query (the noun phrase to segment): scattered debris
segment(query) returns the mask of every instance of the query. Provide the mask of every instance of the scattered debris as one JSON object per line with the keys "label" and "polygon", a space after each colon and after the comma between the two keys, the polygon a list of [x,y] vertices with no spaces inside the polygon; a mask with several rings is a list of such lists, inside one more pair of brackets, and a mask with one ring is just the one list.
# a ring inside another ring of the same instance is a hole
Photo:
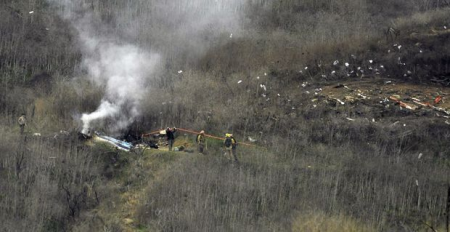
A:
{"label": "scattered debris", "polygon": [[183,71],[181,70],[179,70],[178,73],[179,74],[183,73]]}
{"label": "scattered debris", "polygon": [[33,136],[38,137],[42,136],[41,135],[40,133],[33,133]]}
{"label": "scattered debris", "polygon": [[421,158],[423,155],[423,153],[419,153],[418,158],[418,159],[422,159]]}
{"label": "scattered debris", "polygon": [[240,80],[237,82],[238,84],[242,83],[242,80]]}
{"label": "scattered debris", "polygon": [[350,121],[354,121],[356,120],[348,117],[346,119]]}
{"label": "scattered debris", "polygon": [[230,35],[230,38],[234,37],[233,36],[232,32]]}
{"label": "scattered debris", "polygon": [[35,11],[30,11],[29,14],[33,14],[34,12]]}

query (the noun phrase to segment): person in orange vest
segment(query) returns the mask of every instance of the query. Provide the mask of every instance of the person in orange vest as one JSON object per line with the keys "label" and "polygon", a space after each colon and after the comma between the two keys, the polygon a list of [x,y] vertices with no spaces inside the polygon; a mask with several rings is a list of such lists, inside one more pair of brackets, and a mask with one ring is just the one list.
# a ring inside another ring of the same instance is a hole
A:
{"label": "person in orange vest", "polygon": [[224,144],[225,148],[226,149],[230,160],[235,160],[233,161],[238,162],[236,151],[237,146],[237,142],[235,138],[234,138],[232,134],[227,133],[225,136]]}
{"label": "person in orange vest", "polygon": [[197,135],[196,140],[196,141],[198,148],[199,153],[200,153],[204,154],[205,142],[206,142],[205,137],[205,132],[203,130]]}

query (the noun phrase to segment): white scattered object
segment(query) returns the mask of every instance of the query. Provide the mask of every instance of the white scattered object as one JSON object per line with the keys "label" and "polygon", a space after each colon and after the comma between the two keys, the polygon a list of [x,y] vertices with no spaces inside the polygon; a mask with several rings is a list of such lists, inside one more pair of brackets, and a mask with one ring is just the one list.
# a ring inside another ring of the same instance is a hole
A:
{"label": "white scattered object", "polygon": [[278,94],[276,95],[279,97],[282,95]]}
{"label": "white scattered object", "polygon": [[447,120],[445,120],[445,123],[448,125],[450,125],[450,122]]}
{"label": "white scattered object", "polygon": [[267,73],[264,73],[265,76],[267,76]]}
{"label": "white scattered object", "polygon": [[348,117],[346,119],[350,121],[354,121],[356,120]]}
{"label": "white scattered object", "polygon": [[179,74],[183,73],[183,71],[181,70],[179,70],[178,73]]}
{"label": "white scattered object", "polygon": [[258,81],[260,78],[258,75],[257,77]]}
{"label": "white scattered object", "polygon": [[35,11],[30,11],[29,14],[33,14],[34,12]]}
{"label": "white scattered object", "polygon": [[295,110],[295,107],[292,107],[292,110]]}
{"label": "white scattered object", "polygon": [[336,72],[337,71],[332,71],[331,74],[335,74]]}
{"label": "white scattered object", "polygon": [[361,70],[361,67],[358,67],[357,70]]}
{"label": "white scattered object", "polygon": [[419,186],[419,182],[416,178],[415,182],[417,186]]}
{"label": "white scattered object", "polygon": [[240,80],[237,82],[238,84],[242,83],[242,80]]}
{"label": "white scattered object", "polygon": [[336,59],[333,63],[333,65],[338,65],[339,63],[338,59],[337,61]]}
{"label": "white scattered object", "polygon": [[313,105],[313,108],[316,108],[317,106],[318,105]]}
{"label": "white scattered object", "polygon": [[406,127],[406,124],[403,124],[404,127]]}
{"label": "white scattered object", "polygon": [[345,103],[339,99],[335,99],[342,105],[345,105]]}
{"label": "white scattered object", "polygon": [[373,60],[368,60],[370,61],[368,62],[372,64],[373,62]]}
{"label": "white scattered object", "polygon": [[392,52],[390,51],[392,50],[388,50],[388,53]]}
{"label": "white scattered object", "polygon": [[49,28],[45,28],[46,31],[49,31]]}
{"label": "white scattered object", "polygon": [[402,46],[403,45],[399,45],[397,48],[400,50]]}
{"label": "white scattered object", "polygon": [[233,36],[232,32],[230,35],[230,38],[234,37]]}
{"label": "white scattered object", "polygon": [[38,137],[42,136],[41,135],[40,133],[34,133],[33,136]]}
{"label": "white scattered object", "polygon": [[374,118],[373,117],[372,122],[376,122]]}
{"label": "white scattered object", "polygon": [[264,89],[265,92],[267,89],[265,85],[261,84],[260,83],[260,87],[263,89]]}
{"label": "white scattered object", "polygon": [[423,51],[421,50],[418,52],[423,53]]}
{"label": "white scattered object", "polygon": [[384,69],[384,65],[379,65],[381,66],[379,67]]}
{"label": "white scattered object", "polygon": [[306,94],[310,94],[310,92],[308,91],[306,91]]}
{"label": "white scattered object", "polygon": [[249,135],[248,140],[253,143],[257,141],[257,140],[253,138],[252,139]]}
{"label": "white scattered object", "polygon": [[326,78],[327,76],[323,74],[322,73],[322,78]]}
{"label": "white scattered object", "polygon": [[303,68],[306,70],[309,68],[307,67]]}
{"label": "white scattered object", "polygon": [[423,155],[423,153],[419,153],[418,158],[418,159],[422,159],[421,158]]}
{"label": "white scattered object", "polygon": [[347,67],[349,67],[349,63],[346,62],[345,65]]}
{"label": "white scattered object", "polygon": [[444,24],[444,29],[448,29],[447,28]]}

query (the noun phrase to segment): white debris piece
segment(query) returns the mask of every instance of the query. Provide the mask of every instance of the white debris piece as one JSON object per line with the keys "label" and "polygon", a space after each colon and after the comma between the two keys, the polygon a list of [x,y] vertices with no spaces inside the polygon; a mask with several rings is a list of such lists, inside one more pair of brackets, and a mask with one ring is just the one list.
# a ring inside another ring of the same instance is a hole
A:
{"label": "white debris piece", "polygon": [[417,186],[419,186],[419,182],[416,178],[415,182]]}
{"label": "white debris piece", "polygon": [[347,61],[345,64],[346,67],[349,67],[349,63]]}
{"label": "white debris piece", "polygon": [[390,50],[386,51],[389,53],[392,51]]}
{"label": "white debris piece", "polygon": [[323,74],[322,73],[322,78],[326,78],[327,76]]}
{"label": "white debris piece", "polygon": [[379,67],[384,69],[384,65],[379,65],[381,66]]}
{"label": "white debris piece", "polygon": [[308,91],[306,91],[306,94],[310,94],[310,92]]}
{"label": "white debris piece", "polygon": [[376,122],[374,118],[373,117],[372,122]]}
{"label": "white debris piece", "polygon": [[350,121],[354,121],[356,120],[348,117],[346,119]]}
{"label": "white debris piece", "polygon": [[49,28],[45,28],[46,31],[49,31]]}
{"label": "white debris piece", "polygon": [[230,38],[234,37],[233,36],[232,32],[230,35]]}
{"label": "white debris piece", "polygon": [[368,62],[372,64],[373,62],[373,60],[368,60],[370,61]]}
{"label": "white debris piece", "polygon": [[307,67],[303,68],[306,70],[309,68]]}
{"label": "white debris piece", "polygon": [[357,70],[361,70],[361,67],[357,67]]}
{"label": "white debris piece", "polygon": [[282,95],[278,94],[276,95],[279,97]]}
{"label": "white debris piece", "polygon": [[240,80],[237,82],[238,84],[242,83],[242,80]]}
{"label": "white debris piece", "polygon": [[336,59],[333,63],[333,65],[338,65],[339,63],[338,59],[337,61]]}
{"label": "white debris piece", "polygon": [[29,14],[33,14],[34,12],[35,11],[30,11]]}
{"label": "white debris piece", "polygon": [[337,71],[333,71],[330,73],[334,75],[336,72]]}
{"label": "white debris piece", "polygon": [[42,136],[41,135],[40,133],[34,133],[33,136],[38,137]]}
{"label": "white debris piece", "polygon": [[422,159],[421,158],[423,155],[423,153],[419,153],[418,158],[418,159]]}
{"label": "white debris piece", "polygon": [[342,105],[345,105],[345,103],[339,99],[335,99]]}
{"label": "white debris piece", "polygon": [[260,83],[260,87],[263,89],[265,90],[263,91],[267,91],[267,89],[265,85],[261,84]]}
{"label": "white debris piece", "polygon": [[260,78],[258,75],[257,77],[258,81]]}
{"label": "white debris piece", "polygon": [[183,71],[181,70],[179,70],[178,73],[179,74],[183,73]]}
{"label": "white debris piece", "polygon": [[313,105],[313,108],[316,108],[317,106],[318,105]]}
{"label": "white debris piece", "polygon": [[400,50],[402,46],[403,45],[399,45],[397,48]]}
{"label": "white debris piece", "polygon": [[418,52],[423,53],[423,51],[421,50]]}
{"label": "white debris piece", "polygon": [[444,24],[443,28],[444,26],[444,29],[448,29],[447,28]]}
{"label": "white debris piece", "polygon": [[267,76],[267,73],[264,73],[264,76]]}
{"label": "white debris piece", "polygon": [[252,138],[249,136],[248,135],[248,140],[253,143],[257,141],[256,139]]}

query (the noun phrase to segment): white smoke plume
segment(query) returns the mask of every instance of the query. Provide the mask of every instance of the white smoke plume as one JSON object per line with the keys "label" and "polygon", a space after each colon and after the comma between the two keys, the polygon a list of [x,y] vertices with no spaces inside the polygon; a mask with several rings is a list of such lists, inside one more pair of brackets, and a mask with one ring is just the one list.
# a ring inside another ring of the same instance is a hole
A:
{"label": "white smoke plume", "polygon": [[[124,4],[123,7],[110,7],[113,23],[103,24],[99,11],[94,9],[107,9],[102,0],[47,0],[56,6],[63,17],[76,29],[83,58],[82,64],[93,83],[105,89],[105,95],[99,107],[93,113],[85,113],[80,117],[83,124],[83,133],[87,133],[90,127],[98,123],[107,122],[108,129],[112,132],[118,132],[131,124],[140,113],[140,107],[146,88],[147,81],[154,73],[157,65],[165,64],[158,54],[145,51],[134,45],[118,38],[124,38],[158,50],[165,56],[170,58],[166,67],[186,64],[186,61],[178,59],[176,63],[171,57],[185,57],[191,61],[201,57],[208,49],[233,38],[239,37],[239,9],[243,3],[239,0],[175,0],[171,1],[159,0],[137,0],[130,2],[118,2],[114,4]],[[233,33],[233,37],[228,36]]]}
{"label": "white smoke plume", "polygon": [[98,24],[99,20],[90,12],[89,5],[79,0],[64,0],[62,1],[53,1],[56,5],[63,7],[63,17],[71,22],[78,32],[78,41],[82,50],[83,60],[82,65],[87,71],[91,81],[99,86],[104,88],[105,94],[98,109],[91,113],[85,113],[80,117],[83,124],[83,128],[82,133],[88,133],[90,126],[97,121],[108,119],[113,120],[108,129],[113,132],[117,132],[129,126],[140,113],[140,105],[145,92],[147,79],[151,76],[159,61],[159,55],[150,53],[139,48],[139,47],[116,40],[117,36],[110,35],[101,32],[105,25]]}

